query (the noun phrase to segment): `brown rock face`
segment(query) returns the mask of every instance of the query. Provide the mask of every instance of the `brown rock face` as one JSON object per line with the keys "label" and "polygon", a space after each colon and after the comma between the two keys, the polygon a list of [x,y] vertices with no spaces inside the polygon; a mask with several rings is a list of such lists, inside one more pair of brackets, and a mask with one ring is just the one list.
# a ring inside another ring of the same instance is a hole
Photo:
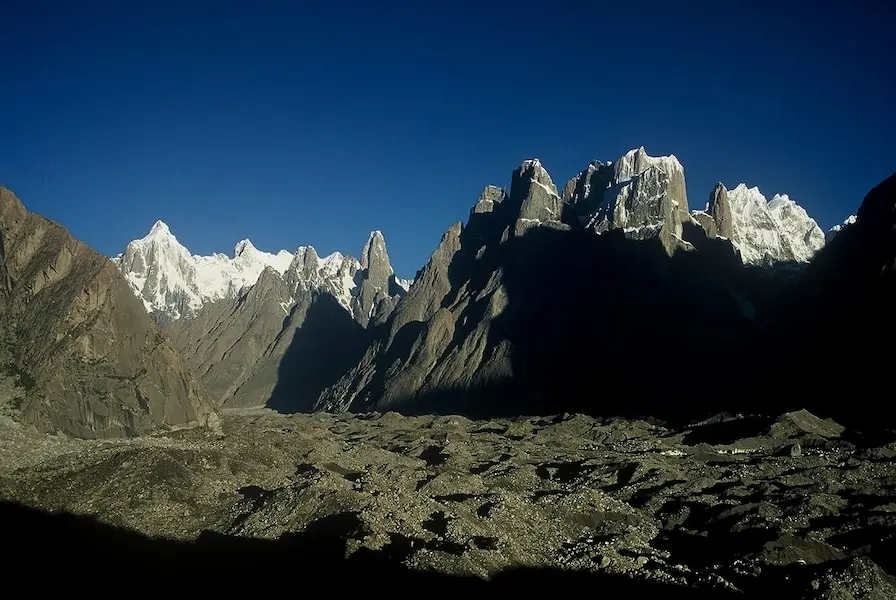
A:
{"label": "brown rock face", "polygon": [[250,289],[236,298],[224,299],[205,305],[194,318],[177,320],[168,327],[174,346],[180,350],[200,381],[217,403],[225,408],[238,408],[266,406],[285,412],[308,410],[324,386],[331,383],[360,358],[369,341],[367,333],[338,302],[331,294],[314,290],[295,290],[294,300],[288,283],[269,266]]}
{"label": "brown rock face", "polygon": [[22,419],[42,430],[86,438],[126,437],[147,433],[160,426],[178,427],[205,423],[213,413],[211,404],[165,336],[158,331],[112,262],[75,239],[63,227],[38,215],[29,213],[11,191],[0,187],[0,343],[5,370],[17,372],[28,393],[22,407]]}
{"label": "brown rock face", "polygon": [[722,183],[717,183],[711,192],[708,207],[708,212],[715,223],[717,231],[717,235],[730,239],[733,237],[733,223],[730,204],[728,197],[727,190]]}
{"label": "brown rock face", "polygon": [[380,303],[389,298],[389,283],[394,273],[390,263],[384,239],[381,232],[377,231],[371,234],[362,251],[360,267],[362,273],[359,294],[353,308],[353,312],[357,321],[365,328],[375,314],[375,309]]}

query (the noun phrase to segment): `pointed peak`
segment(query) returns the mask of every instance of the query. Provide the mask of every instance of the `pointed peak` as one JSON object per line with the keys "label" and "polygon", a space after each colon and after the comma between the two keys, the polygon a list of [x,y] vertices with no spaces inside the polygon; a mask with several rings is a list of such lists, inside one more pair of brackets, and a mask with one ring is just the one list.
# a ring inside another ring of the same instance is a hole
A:
{"label": "pointed peak", "polygon": [[370,233],[369,237],[362,250],[360,265],[362,269],[368,269],[375,263],[380,263],[384,264],[388,271],[391,272],[391,266],[389,263],[389,259],[383,234],[380,230],[375,230]]}
{"label": "pointed peak", "polygon": [[134,243],[145,243],[162,242],[166,243],[170,241],[176,241],[176,239],[169,227],[163,220],[157,220],[151,228],[148,234],[139,240],[134,240]]}
{"label": "pointed peak", "polygon": [[243,239],[236,244],[234,248],[234,256],[235,258],[240,256],[247,251],[255,251],[256,249],[252,243],[249,239]]}
{"label": "pointed peak", "polygon": [[549,173],[538,158],[531,158],[523,161],[518,169],[513,172],[510,196],[515,199],[521,200],[527,194],[532,181],[545,187],[554,195],[559,195],[556,187]]}
{"label": "pointed peak", "polygon": [[521,162],[520,166],[520,170],[524,171],[530,168],[535,168],[544,169],[544,168],[539,158],[535,158],[527,159]]}
{"label": "pointed peak", "polygon": [[308,245],[306,246],[299,246],[296,250],[293,260],[293,263],[306,267],[310,266],[315,269],[319,268],[320,258],[316,250],[313,246]]}
{"label": "pointed peak", "polygon": [[158,233],[166,233],[170,232],[170,228],[165,222],[161,220],[157,220],[153,225],[150,230],[150,235]]}
{"label": "pointed peak", "polygon": [[374,245],[381,246],[385,246],[385,240],[382,231],[378,230],[374,230],[370,232],[370,233],[364,245],[362,250],[362,254],[367,254],[371,249]]}

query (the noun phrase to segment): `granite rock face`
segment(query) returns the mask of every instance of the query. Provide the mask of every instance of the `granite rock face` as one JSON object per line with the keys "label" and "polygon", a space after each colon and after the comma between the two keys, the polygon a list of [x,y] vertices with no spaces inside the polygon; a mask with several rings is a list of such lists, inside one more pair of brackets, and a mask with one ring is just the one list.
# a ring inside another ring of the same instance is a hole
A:
{"label": "granite rock face", "polygon": [[689,245],[682,238],[682,223],[688,220],[687,197],[683,167],[675,156],[652,157],[642,147],[630,151],[613,163],[605,164],[594,162],[566,185],[564,199],[572,206],[578,220],[598,233],[620,228],[629,238],[640,239],[656,237],[661,240],[668,253],[672,254],[678,249],[689,249]]}
{"label": "granite rock face", "polygon": [[359,290],[352,303],[352,311],[355,318],[362,326],[366,327],[373,316],[379,304],[391,298],[390,287],[395,277],[389,258],[384,238],[380,231],[374,231],[370,236],[362,249],[358,277],[360,279]]}
{"label": "granite rock face", "polygon": [[265,268],[254,285],[244,288],[238,295],[205,304],[192,318],[178,320],[168,326],[173,341],[217,403],[226,408],[270,406],[286,412],[309,410],[324,386],[331,384],[360,357],[372,338],[371,329],[386,322],[400,299],[407,293],[393,273],[382,232],[374,231],[364,246],[360,259],[335,253],[322,259],[311,246],[298,247],[283,275],[272,267]]}
{"label": "granite rock face", "polygon": [[338,301],[332,293],[318,289],[292,285],[269,267],[262,274],[255,285],[235,299],[219,301],[205,305],[194,318],[180,320],[168,326],[174,345],[182,352],[190,366],[218,404],[226,408],[270,406],[286,412],[309,409],[325,384],[331,383],[360,356],[369,341],[369,334]]}
{"label": "granite rock face", "polygon": [[733,235],[733,221],[731,211],[731,207],[727,191],[723,184],[717,183],[712,190],[708,204],[708,208],[707,212],[715,224],[717,229],[717,235],[730,239]]}
{"label": "granite rock face", "polygon": [[147,433],[162,427],[179,427],[202,424],[216,418],[212,404],[166,336],[156,328],[114,263],[73,238],[64,228],[38,215],[28,212],[11,191],[0,187],[0,342],[8,371],[13,369],[28,392],[21,406],[21,419],[40,430],[87,438],[127,437]]}
{"label": "granite rock face", "polygon": [[[745,284],[729,273],[740,266],[729,242],[698,236],[704,251],[670,260],[670,248],[694,249],[683,237],[682,213],[672,197],[686,201],[674,159],[648,160],[635,150],[613,167],[594,163],[565,187],[566,202],[560,198],[550,176],[538,160],[525,160],[513,174],[509,195],[493,186],[486,187],[472,208],[467,223],[450,227],[407,295],[399,301],[383,329],[377,333],[362,359],[322,393],[314,409],[329,411],[398,410],[411,413],[451,411],[480,416],[550,410],[550,405],[584,408],[590,403],[580,392],[587,387],[588,361],[593,359],[622,378],[635,377],[636,363],[623,358],[646,336],[675,338],[681,356],[702,356],[711,342],[734,337],[744,341],[735,355],[752,348],[763,327],[748,310],[749,293],[731,295]],[[592,405],[614,411],[618,400],[604,399]],[[602,198],[595,213],[586,212],[594,193]],[[657,371],[674,377],[674,361],[661,365]],[[650,235],[633,235],[639,229],[651,231]],[[620,214],[601,212],[617,206]],[[649,386],[663,379],[658,373]],[[602,190],[602,181],[615,184]],[[582,348],[580,354],[563,349]]]}

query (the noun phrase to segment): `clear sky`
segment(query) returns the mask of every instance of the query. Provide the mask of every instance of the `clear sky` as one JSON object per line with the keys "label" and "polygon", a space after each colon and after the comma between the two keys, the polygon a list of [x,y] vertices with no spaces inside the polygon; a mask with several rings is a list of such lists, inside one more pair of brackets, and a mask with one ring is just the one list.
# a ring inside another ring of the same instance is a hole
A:
{"label": "clear sky", "polygon": [[0,5],[0,183],[14,190],[30,209],[64,223],[76,236],[111,256],[162,218],[193,252],[229,251],[244,236],[266,251],[312,243],[321,253],[339,250],[357,255],[370,229],[382,229],[398,274],[409,277],[423,264],[450,223],[464,219],[484,184],[509,185],[511,171],[524,159],[539,156],[559,186],[593,159],[610,160],[641,144],[653,155],[674,153],[684,163],[691,208],[703,206],[714,182],[756,184],[768,196],[783,191],[807,208],[825,230],[854,211],[866,191],[896,169],[896,11],[891,0],[815,1],[626,2],[346,1],[301,2],[79,1],[4,0]]}

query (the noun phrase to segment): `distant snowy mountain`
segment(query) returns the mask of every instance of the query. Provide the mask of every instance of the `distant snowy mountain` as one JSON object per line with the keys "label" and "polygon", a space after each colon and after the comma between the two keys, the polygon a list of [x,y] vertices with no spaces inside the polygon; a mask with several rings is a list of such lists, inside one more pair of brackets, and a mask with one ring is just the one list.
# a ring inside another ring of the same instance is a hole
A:
{"label": "distant snowy mountain", "polygon": [[232,257],[218,252],[210,256],[194,255],[180,243],[165,222],[157,221],[147,236],[129,243],[124,253],[112,259],[119,267],[126,279],[149,313],[160,323],[195,316],[204,305],[219,300],[237,297],[242,291],[254,285],[268,266],[284,279],[293,292],[319,290],[332,294],[345,309],[365,325],[370,318],[374,304],[397,293],[393,286],[405,291],[405,281],[394,276],[385,248],[385,242],[380,232],[372,232],[363,253],[374,247],[376,256],[367,257],[378,277],[375,285],[370,281],[364,261],[336,252],[321,258],[312,246],[299,246],[294,254],[282,249],[275,254],[259,250],[246,238],[235,245]]}
{"label": "distant snowy mountain", "polygon": [[236,295],[245,286],[254,284],[265,267],[270,266],[282,274],[288,269],[294,256],[283,249],[276,254],[258,251],[247,238],[235,246],[232,258],[220,253],[209,256],[192,255],[178,240],[164,221],[156,221],[147,236],[129,243],[124,253],[115,259],[125,277],[150,314],[175,319],[194,314],[206,303]]}
{"label": "distant snowy mountain", "polygon": [[850,215],[840,224],[834,225],[825,235],[826,242],[828,242],[836,236],[842,230],[847,227],[855,224],[857,220],[857,215]]}
{"label": "distant snowy mountain", "polygon": [[825,245],[825,234],[805,210],[784,194],[776,194],[769,202],[757,187],[748,187],[742,183],[729,191],[719,182],[711,193],[709,202],[704,211],[696,211],[691,215],[706,228],[708,221],[713,219],[718,236],[728,238],[739,251],[744,264],[769,265],[781,262],[807,263]]}

